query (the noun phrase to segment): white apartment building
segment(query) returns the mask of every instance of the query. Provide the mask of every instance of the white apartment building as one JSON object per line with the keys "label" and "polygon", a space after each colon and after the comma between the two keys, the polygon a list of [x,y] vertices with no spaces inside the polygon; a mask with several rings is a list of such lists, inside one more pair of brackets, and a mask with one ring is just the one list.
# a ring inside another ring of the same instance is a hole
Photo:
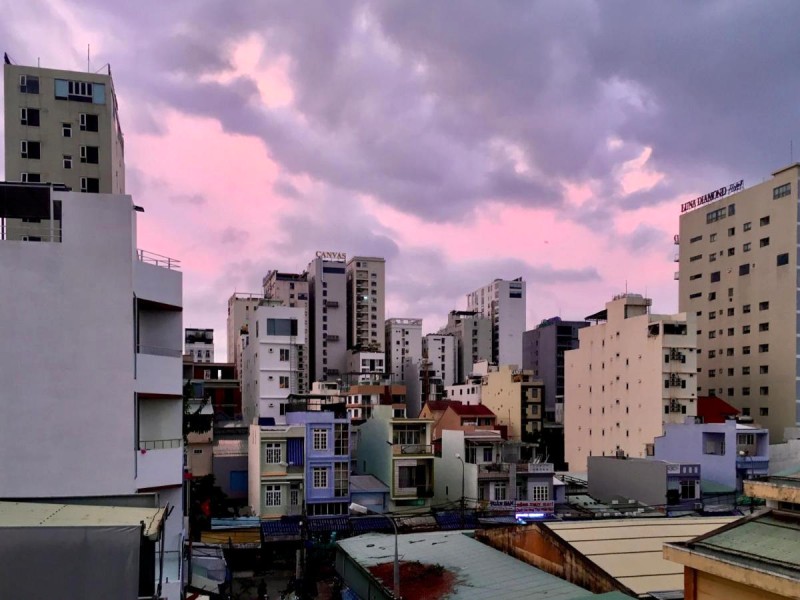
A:
{"label": "white apartment building", "polygon": [[454,336],[446,334],[426,334],[422,340],[423,346],[423,355],[427,361],[428,367],[434,374],[435,379],[440,380],[443,386],[450,386],[456,384],[456,366],[457,362],[456,351],[456,340]]}
{"label": "white apartment building", "polygon": [[798,270],[800,174],[800,162],[772,173],[772,178],[744,190],[741,181],[685,203],[681,208],[678,261],[681,269],[674,275],[679,281],[679,309],[696,317],[698,332],[698,392],[703,395],[716,394],[770,430],[770,439],[776,442],[784,441],[784,428],[800,424],[800,292],[800,274]]}
{"label": "white apartment building", "polygon": [[194,362],[203,363],[211,363],[215,362],[214,349],[214,329],[206,329],[186,328],[184,331],[184,354],[191,355]]}
{"label": "white apartment building", "polygon": [[646,457],[647,444],[652,444],[655,437],[662,435],[662,423],[679,423],[697,414],[697,338],[694,314],[656,315],[649,313],[651,300],[638,294],[620,294],[607,304],[605,309],[585,319],[596,324],[579,330],[579,348],[565,352],[565,457],[571,470],[586,470],[588,456],[615,456],[619,451],[630,457]]}
{"label": "white apartment building", "polygon": [[318,252],[316,258],[312,260],[307,269],[309,288],[309,377],[311,382],[339,378],[347,367],[347,333],[348,329],[347,300],[346,254],[337,252]]}
{"label": "white apartment building", "polygon": [[[309,324],[309,298],[307,274],[283,273],[272,269],[262,280],[264,295],[266,299],[278,301],[284,306],[293,307],[299,307],[303,309],[305,322]],[[306,327],[305,332],[304,347],[298,357],[298,366],[300,370],[299,393],[307,393],[310,385],[309,374],[309,358],[307,349],[309,345],[309,328]]]}
{"label": "white apartment building", "polygon": [[522,345],[523,333],[526,328],[526,282],[520,278],[512,280],[496,279],[491,283],[467,295],[467,310],[477,312],[490,320],[492,325],[492,362],[501,365],[511,364],[522,365]]}
{"label": "white apartment building", "polygon": [[270,418],[272,424],[285,424],[286,404],[290,394],[298,394],[301,371],[299,365],[299,354],[304,350],[305,330],[304,309],[297,307],[285,307],[278,301],[263,300],[251,313],[248,328],[247,344],[243,351],[242,402],[243,420],[250,424],[256,423],[267,424]]}
{"label": "white apartment building", "polygon": [[356,351],[350,350],[348,353],[348,364],[346,374],[346,378],[347,382],[352,384],[359,383],[366,383],[376,381],[383,381],[386,372],[385,355],[383,352],[372,352]]}
{"label": "white apartment building", "polygon": [[4,64],[5,118],[5,173],[8,180],[27,182],[47,182],[62,183],[75,191],[124,194],[125,188],[124,142],[118,114],[118,106],[109,67],[107,73],[77,72],[9,64]]}
{"label": "white apartment building", "polygon": [[419,363],[422,358],[422,319],[412,318],[392,318],[385,321],[385,337],[386,359],[393,381],[405,381],[411,376],[407,366],[412,363]]}
{"label": "white apartment building", "polygon": [[384,352],[384,340],[383,329],[385,318],[385,262],[384,258],[355,256],[348,261],[346,266],[347,286],[348,336],[347,340],[348,348],[357,348],[378,352]]}
{"label": "white apartment building", "polygon": [[457,368],[456,381],[460,383],[466,381],[470,375],[474,363],[484,360],[492,360],[492,321],[476,311],[454,311],[449,312],[447,325],[440,330],[439,334],[449,334],[455,336],[457,343]]}
{"label": "white apartment building", "polygon": [[[137,249],[137,212],[130,196],[59,191],[45,185],[0,184],[0,277],[5,284],[0,287],[0,399],[7,415],[0,422],[0,498],[33,498],[104,496],[156,493],[160,504],[175,508],[166,524],[164,547],[177,566],[183,528],[182,351],[182,275],[177,261]],[[36,224],[51,234],[33,241],[23,236],[8,236],[8,220]]]}
{"label": "white apartment building", "polygon": [[242,367],[242,334],[247,331],[247,324],[251,314],[263,298],[260,294],[250,293],[235,293],[228,299],[226,328],[227,334],[227,362],[236,364],[238,373],[241,379]]}

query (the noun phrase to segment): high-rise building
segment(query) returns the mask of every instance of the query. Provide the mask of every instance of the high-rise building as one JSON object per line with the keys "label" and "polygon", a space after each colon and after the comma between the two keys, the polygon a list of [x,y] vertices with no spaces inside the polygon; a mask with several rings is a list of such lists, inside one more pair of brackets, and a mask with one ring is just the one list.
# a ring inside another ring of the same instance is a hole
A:
{"label": "high-rise building", "polygon": [[[264,298],[280,302],[283,306],[303,308],[305,316],[305,322],[309,324],[309,299],[307,274],[283,273],[273,269],[262,279]],[[308,356],[309,334],[309,328],[305,327],[305,333],[304,346],[301,350],[298,357],[298,367],[300,371],[299,388],[301,394],[307,393],[310,387],[309,376],[309,360]]]}
{"label": "high-rise building", "polygon": [[303,350],[306,326],[303,308],[283,306],[279,301],[263,300],[251,313],[248,325],[247,344],[242,353],[243,372],[242,379],[242,404],[243,420],[248,424],[271,418],[271,424],[285,424],[286,404],[291,394],[299,394],[299,382],[300,378],[299,357]]}
{"label": "high-rise building", "polygon": [[309,302],[309,376],[311,381],[337,380],[347,367],[347,333],[348,329],[347,300],[346,254],[336,252],[319,252],[307,267]]}
{"label": "high-rise building", "polygon": [[618,453],[633,457],[644,458],[655,437],[662,435],[662,422],[679,423],[697,414],[697,373],[696,330],[694,314],[650,315],[651,300],[640,295],[626,293],[617,296],[601,311],[585,318],[597,324],[579,330],[579,348],[565,352],[566,372],[564,411],[565,454],[570,470],[584,471],[589,456],[614,456]]}
{"label": "high-rise building", "polygon": [[453,311],[449,312],[447,325],[441,329],[438,333],[454,335],[457,345],[457,362],[456,383],[464,383],[471,374],[473,365],[477,362],[484,360],[492,360],[492,321],[476,311]]}
{"label": "high-rise building", "polygon": [[564,321],[558,317],[543,320],[535,329],[523,333],[523,356],[522,367],[533,372],[534,377],[542,380],[545,384],[544,393],[545,417],[547,421],[556,421],[556,404],[563,405],[565,384],[565,352],[578,347],[578,331],[590,324],[585,321]]}
{"label": "high-rise building", "polygon": [[242,333],[247,331],[248,319],[263,298],[260,294],[246,293],[235,293],[228,299],[227,316],[227,362],[236,364],[238,377],[242,375],[242,345],[241,340]]}
{"label": "high-rise building", "polygon": [[191,356],[194,362],[203,363],[214,363],[214,329],[206,329],[186,328],[184,331],[184,353]]}
{"label": "high-rise building", "polygon": [[510,281],[499,279],[467,295],[467,310],[477,312],[490,319],[492,326],[492,361],[499,365],[504,364],[522,365],[522,336],[526,326],[526,283],[521,277]]}
{"label": "high-rise building", "polygon": [[[129,195],[81,194],[33,184],[0,184],[0,312],[0,397],[7,416],[0,421],[0,498],[27,498],[113,496],[157,491],[160,503],[175,508],[167,521],[163,548],[177,557],[182,545],[183,470],[182,325],[182,275],[176,262],[137,249],[136,211]],[[54,234],[34,240],[6,237],[2,219],[41,223]]]}
{"label": "high-rise building", "polygon": [[346,266],[347,282],[347,301],[348,321],[347,342],[348,348],[357,348],[377,352],[384,352],[385,288],[385,262],[384,258],[355,256],[348,261]]}
{"label": "high-rise building", "polygon": [[422,357],[422,319],[410,318],[392,318],[385,321],[385,334],[386,364],[394,382],[405,381],[411,374],[407,372],[409,363],[419,363]]}
{"label": "high-rise building", "polygon": [[704,395],[716,394],[767,428],[774,443],[784,440],[784,428],[800,424],[800,367],[798,343],[800,332],[800,273],[797,268],[800,183],[800,162],[772,173],[772,178],[735,194],[743,186],[740,182],[684,203],[680,219],[679,254],[675,257],[679,262],[679,309],[696,317],[698,332],[698,392]]}
{"label": "high-rise building", "polygon": [[99,193],[124,194],[125,187],[124,143],[110,68],[104,73],[77,72],[9,64],[4,64],[5,116],[5,173],[7,179],[25,182],[47,182],[62,183],[75,191]]}
{"label": "high-rise building", "polygon": [[[425,359],[423,362],[427,362],[431,371],[435,374],[434,377],[437,381],[441,381],[441,386],[452,386],[456,381],[456,340],[454,336],[447,334],[428,334],[423,337],[423,355]],[[436,395],[442,398],[444,390],[443,389]]]}

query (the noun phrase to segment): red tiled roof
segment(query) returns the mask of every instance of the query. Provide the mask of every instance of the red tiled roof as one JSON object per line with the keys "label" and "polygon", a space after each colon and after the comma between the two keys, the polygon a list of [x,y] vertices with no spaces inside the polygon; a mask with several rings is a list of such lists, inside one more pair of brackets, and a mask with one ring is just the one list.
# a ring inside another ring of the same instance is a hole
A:
{"label": "red tiled roof", "polygon": [[729,404],[720,398],[712,395],[713,396],[700,396],[697,400],[697,416],[702,418],[704,423],[724,423],[727,416],[735,416],[739,414],[739,410]]}
{"label": "red tiled roof", "polygon": [[455,413],[461,416],[496,416],[494,412],[484,405],[480,404],[474,405],[465,405],[458,403],[450,406]]}
{"label": "red tiled roof", "polygon": [[429,401],[424,404],[432,411],[444,411],[450,406],[460,405],[462,403],[459,401],[452,401],[443,400],[439,401]]}

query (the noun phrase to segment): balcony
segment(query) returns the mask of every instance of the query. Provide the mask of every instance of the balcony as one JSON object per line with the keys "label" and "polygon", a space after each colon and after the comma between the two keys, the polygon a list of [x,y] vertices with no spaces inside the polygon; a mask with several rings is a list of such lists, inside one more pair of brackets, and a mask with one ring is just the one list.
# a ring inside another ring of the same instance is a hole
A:
{"label": "balcony", "polygon": [[392,496],[395,498],[401,498],[405,499],[414,498],[432,498],[434,494],[433,485],[418,485],[420,486],[400,487],[395,487]]}
{"label": "balcony", "polygon": [[433,446],[424,444],[392,444],[392,453],[396,456],[402,455],[406,456],[417,455],[433,455]]}
{"label": "balcony", "polygon": [[167,307],[174,307],[178,309],[182,306],[182,274],[179,270],[179,261],[144,251],[138,249],[137,254],[138,260],[134,261],[134,291],[138,299],[154,302]]}
{"label": "balcony", "polygon": [[675,271],[674,274],[674,280],[679,280],[680,276],[680,275],[679,271]]}
{"label": "balcony", "polygon": [[328,308],[338,308],[339,306],[339,302],[334,300],[327,300],[324,305]]}
{"label": "balcony", "polygon": [[340,336],[335,334],[328,334],[325,338],[326,341],[333,342],[338,342],[340,338]]}
{"label": "balcony", "polygon": [[175,350],[139,345],[135,358],[136,362],[135,375],[135,392],[142,394],[150,394],[178,396],[182,395],[182,362],[180,350]]}
{"label": "balcony", "polygon": [[178,486],[182,484],[183,476],[183,450],[181,440],[177,440],[177,446],[174,446],[176,440],[150,440],[139,444],[164,444],[164,449],[152,449],[142,448],[136,451],[136,485],[138,490],[170,486]]}

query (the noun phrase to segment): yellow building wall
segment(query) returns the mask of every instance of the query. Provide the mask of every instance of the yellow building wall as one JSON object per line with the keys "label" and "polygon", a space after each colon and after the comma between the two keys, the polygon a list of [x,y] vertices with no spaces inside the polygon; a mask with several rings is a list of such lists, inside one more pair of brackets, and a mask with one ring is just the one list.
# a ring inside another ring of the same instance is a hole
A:
{"label": "yellow building wall", "polygon": [[[698,571],[696,578],[696,594],[693,600],[785,600],[790,598],[795,599],[800,595],[800,590],[795,589],[793,595],[779,595],[731,581],[717,576]],[[693,599],[687,594],[687,600]]]}

